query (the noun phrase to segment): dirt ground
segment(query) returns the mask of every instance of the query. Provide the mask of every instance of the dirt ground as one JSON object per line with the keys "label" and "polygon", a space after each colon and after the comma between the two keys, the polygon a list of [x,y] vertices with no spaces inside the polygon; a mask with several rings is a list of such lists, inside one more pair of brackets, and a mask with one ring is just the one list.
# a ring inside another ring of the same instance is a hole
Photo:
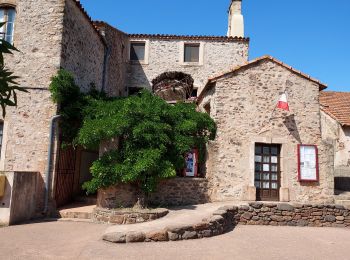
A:
{"label": "dirt ground", "polygon": [[107,226],[87,223],[65,222],[54,222],[36,223],[0,228],[0,259],[106,259],[231,259],[313,259],[350,260],[350,229],[326,228],[273,227],[255,226],[238,226],[231,232],[221,236],[205,239],[174,242],[126,244],[112,244],[105,242],[100,239]]}

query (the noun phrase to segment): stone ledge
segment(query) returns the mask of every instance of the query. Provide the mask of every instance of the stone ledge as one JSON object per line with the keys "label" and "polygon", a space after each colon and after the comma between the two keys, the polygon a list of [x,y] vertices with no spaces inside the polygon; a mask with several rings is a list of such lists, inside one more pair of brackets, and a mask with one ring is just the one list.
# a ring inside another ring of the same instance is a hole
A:
{"label": "stone ledge", "polygon": [[202,220],[202,222],[192,225],[181,224],[167,227],[157,230],[121,232],[117,232],[107,233],[103,236],[103,240],[116,243],[137,242],[143,242],[172,241],[203,238],[215,236],[231,231],[237,225],[263,225],[282,226],[339,227],[350,228],[350,210],[341,205],[308,205],[281,203],[261,203],[253,202],[248,205],[236,206],[226,206],[218,208],[210,217]]}
{"label": "stone ledge", "polygon": [[96,207],[93,211],[92,218],[93,222],[98,223],[104,223],[121,225],[130,224],[142,223],[147,222],[161,218],[167,215],[170,212],[166,209],[161,208],[153,209],[145,209],[141,210],[127,209],[108,209]]}

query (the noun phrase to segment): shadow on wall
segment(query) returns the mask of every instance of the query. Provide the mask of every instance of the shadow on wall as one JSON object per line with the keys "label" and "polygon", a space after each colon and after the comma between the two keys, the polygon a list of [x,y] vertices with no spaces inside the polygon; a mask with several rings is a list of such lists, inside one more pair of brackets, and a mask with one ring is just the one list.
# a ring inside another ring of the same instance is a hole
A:
{"label": "shadow on wall", "polygon": [[285,118],[284,123],[291,135],[300,143],[302,143],[301,139],[297,126],[294,115],[290,115]]}
{"label": "shadow on wall", "polygon": [[127,78],[128,84],[128,88],[132,90],[140,90],[144,88],[145,88],[151,91],[152,87],[149,80],[146,75],[143,68],[143,64],[139,61],[133,60],[135,61],[130,61],[128,71],[128,80]]}

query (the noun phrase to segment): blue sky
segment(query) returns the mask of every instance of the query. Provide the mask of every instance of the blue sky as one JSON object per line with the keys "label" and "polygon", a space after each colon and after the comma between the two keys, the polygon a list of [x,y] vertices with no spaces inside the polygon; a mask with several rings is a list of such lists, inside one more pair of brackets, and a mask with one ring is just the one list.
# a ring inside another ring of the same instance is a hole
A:
{"label": "blue sky", "polygon": [[[329,86],[328,90],[343,91],[350,91],[350,0],[243,0],[243,11],[245,18],[246,36],[251,38],[250,49],[250,59],[268,54],[318,79]],[[156,0],[80,0],[94,20],[103,20],[116,27],[128,33],[154,33],[196,35],[225,35],[227,31],[227,11],[230,0],[176,0],[172,1]]]}

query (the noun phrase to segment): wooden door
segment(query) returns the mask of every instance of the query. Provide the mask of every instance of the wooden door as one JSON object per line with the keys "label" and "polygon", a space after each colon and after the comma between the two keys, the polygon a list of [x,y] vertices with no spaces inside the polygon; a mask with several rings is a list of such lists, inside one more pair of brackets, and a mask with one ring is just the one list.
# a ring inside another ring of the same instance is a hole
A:
{"label": "wooden door", "polygon": [[255,149],[255,183],[257,198],[258,201],[279,201],[280,177],[280,145],[270,144],[256,144]]}
{"label": "wooden door", "polygon": [[66,147],[62,148],[60,143],[60,147],[58,153],[58,159],[56,167],[56,190],[55,194],[56,206],[59,207],[63,206],[68,203],[69,203],[73,200],[74,190],[74,178],[75,174],[76,154],[76,150],[71,146]]}

